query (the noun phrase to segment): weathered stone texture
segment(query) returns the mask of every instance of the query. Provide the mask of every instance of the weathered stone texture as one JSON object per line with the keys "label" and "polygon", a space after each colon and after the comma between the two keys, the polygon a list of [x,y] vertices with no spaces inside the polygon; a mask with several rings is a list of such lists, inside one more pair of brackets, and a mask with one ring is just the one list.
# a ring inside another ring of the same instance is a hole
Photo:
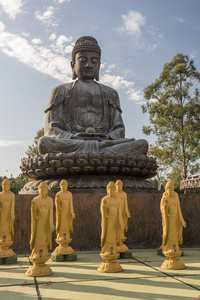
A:
{"label": "weathered stone texture", "polygon": [[[161,194],[146,193],[144,194],[134,194],[128,193],[128,205],[131,217],[128,222],[127,245],[130,249],[135,248],[153,248],[161,246],[162,236],[162,228],[160,206]],[[72,241],[70,245],[76,250],[96,250],[100,249],[101,222],[100,205],[101,199],[107,194],[105,193],[97,194],[99,193],[82,194],[74,193],[73,196],[74,210],[76,217],[73,224],[74,226],[74,232],[72,235]],[[31,215],[30,211],[31,201],[36,195],[16,195],[16,207],[15,211],[16,215],[14,243],[12,248],[15,252],[20,253],[30,252],[29,244],[31,228]],[[184,218],[187,223],[187,228],[183,230],[183,243],[182,247],[200,247],[200,222],[199,218],[200,214],[200,196],[198,195],[180,195],[181,210]],[[53,236],[53,250],[57,245],[55,242],[56,235],[54,231]],[[54,199],[55,199],[55,195],[49,195]],[[54,212],[54,222],[55,220],[55,210]]]}

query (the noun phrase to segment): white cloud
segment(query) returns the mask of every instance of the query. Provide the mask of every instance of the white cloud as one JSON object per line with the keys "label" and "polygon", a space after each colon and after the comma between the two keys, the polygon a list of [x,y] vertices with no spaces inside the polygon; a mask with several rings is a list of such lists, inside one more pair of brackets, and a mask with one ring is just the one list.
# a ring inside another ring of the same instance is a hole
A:
{"label": "white cloud", "polygon": [[[14,34],[5,31],[5,27],[3,23],[0,23],[0,28],[2,28],[2,31],[0,31],[0,51],[1,51],[9,56],[14,57],[21,62],[26,64],[31,67],[40,72],[46,74],[55,78],[62,82],[67,82],[71,81],[71,69],[70,67],[71,53],[74,43],[72,43],[73,38],[72,36],[68,37],[62,35],[57,38],[49,48],[43,47],[40,45],[41,39],[33,39],[29,42],[27,38]],[[100,77],[100,82],[110,86],[117,90],[121,89],[125,89],[128,95],[130,100],[139,101],[141,100],[140,92],[133,89],[134,82],[126,80],[123,76],[117,75],[113,75],[109,74],[110,70],[116,70],[116,64],[109,65],[105,64],[102,64],[104,73]],[[6,145],[0,141],[1,143],[0,145]],[[10,146],[13,142],[10,141]],[[70,55],[65,54],[69,53]]]}
{"label": "white cloud", "polygon": [[101,77],[100,78],[102,83],[105,84],[107,84],[111,86],[115,89],[126,88],[131,87],[134,83],[130,81],[124,80],[124,78],[123,77],[118,75],[119,76],[112,75],[105,73],[107,74],[101,75]]}
{"label": "white cloud", "polygon": [[64,36],[66,35],[61,35],[57,38],[56,43],[57,47],[61,50],[65,47],[65,44],[70,42],[74,39],[73,38],[72,36],[68,37]]}
{"label": "white cloud", "polygon": [[51,45],[52,50],[57,53],[64,55],[72,52],[73,47],[74,43],[71,43],[73,39],[73,37],[72,36],[68,37],[64,35],[60,35],[55,41],[55,36],[52,37],[52,34],[51,36],[51,40],[55,42]]}
{"label": "white cloud", "polygon": [[110,65],[107,67],[107,73],[109,73],[114,69],[116,68],[116,65],[114,64]]}
{"label": "white cloud", "polygon": [[0,32],[4,31],[5,30],[5,26],[1,21],[0,23]]}
{"label": "white cloud", "polygon": [[128,96],[129,94],[129,99],[134,101],[139,102],[143,99],[143,97],[140,91],[136,91],[133,89],[129,89],[131,90],[127,91]]}
{"label": "white cloud", "polygon": [[32,38],[32,43],[38,45],[36,44],[41,44],[42,43],[41,39],[37,38],[33,39]]}
{"label": "white cloud", "polygon": [[59,4],[66,2],[70,2],[72,0],[54,0],[54,2],[61,3]]}
{"label": "white cloud", "polygon": [[14,141],[4,140],[0,140],[0,147],[14,146],[23,144],[27,144],[27,142],[23,141]]}
{"label": "white cloud", "polygon": [[124,24],[120,27],[120,31],[123,32],[124,32],[136,38],[136,39],[140,37],[141,31],[141,25],[142,27],[145,23],[146,19],[140,12],[136,11],[130,10],[127,15],[122,15],[123,23]]}
{"label": "white cloud", "polygon": [[154,45],[149,45],[146,47],[146,51],[147,53],[151,53],[153,50],[157,48],[157,44],[152,44]]}
{"label": "white cloud", "polygon": [[[123,76],[115,75],[111,75],[107,73],[104,74],[100,76],[100,82],[106,85],[113,87],[113,88],[118,90],[121,89],[126,89],[126,93],[128,94],[128,98],[133,101],[139,102],[140,104],[143,97],[140,91],[135,91],[133,88],[134,82],[130,81],[124,79]],[[109,67],[108,68],[109,70]]]}
{"label": "white cloud", "polygon": [[190,55],[190,59],[192,59],[196,58],[196,56],[197,52],[193,50]]}
{"label": "white cloud", "polygon": [[54,41],[56,38],[56,34],[54,33],[52,33],[49,38],[49,40]]}
{"label": "white cloud", "polygon": [[49,6],[46,11],[42,14],[41,12],[37,11],[35,13],[35,18],[39,20],[45,24],[54,26],[57,24],[53,23],[54,15],[54,8],[53,6]]}
{"label": "white cloud", "polygon": [[176,21],[181,22],[179,23],[184,23],[186,21],[181,17],[176,17]]}
{"label": "white cloud", "polygon": [[[70,58],[63,57],[62,53],[53,51],[48,48],[43,47],[39,45],[30,43],[27,39],[18,35],[9,33],[3,30],[0,34],[0,50],[9,56],[17,58],[21,62],[26,64],[42,73],[49,75],[63,82],[70,81],[71,79]],[[4,27],[1,25],[2,29]]]}
{"label": "white cloud", "polygon": [[14,20],[16,17],[16,15],[22,12],[21,7],[22,9],[23,3],[25,1],[21,0],[0,0],[0,4],[2,5],[4,11],[8,14],[9,18]]}
{"label": "white cloud", "polygon": [[24,32],[22,32],[21,35],[25,37],[29,37],[30,35],[30,33]]}

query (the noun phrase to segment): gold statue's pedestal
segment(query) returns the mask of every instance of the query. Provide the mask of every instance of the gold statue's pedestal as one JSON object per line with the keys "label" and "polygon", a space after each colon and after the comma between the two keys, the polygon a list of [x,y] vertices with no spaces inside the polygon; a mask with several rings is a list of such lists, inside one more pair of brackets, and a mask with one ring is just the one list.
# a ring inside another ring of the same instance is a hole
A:
{"label": "gold statue's pedestal", "polygon": [[101,263],[97,270],[97,271],[101,272],[110,273],[115,273],[123,271],[123,269],[119,263],[115,260],[118,258],[119,254],[120,253],[109,254],[111,253],[100,253],[101,258],[104,259],[104,262]]}
{"label": "gold statue's pedestal", "polygon": [[65,255],[74,254],[74,250],[73,249],[69,244],[72,240],[71,238],[69,239],[57,239],[55,240],[57,244],[59,244],[58,248],[57,246],[53,253],[55,255]]}
{"label": "gold statue's pedestal", "polygon": [[52,262],[53,261],[59,262],[66,261],[73,261],[77,260],[77,254],[73,253],[75,252],[74,249],[68,244],[73,240],[71,239],[63,239],[59,238],[61,239],[56,239],[56,241],[59,245],[54,251],[51,255]]}
{"label": "gold statue's pedestal", "polygon": [[4,241],[0,240],[0,258],[5,258],[14,257],[16,255],[12,249],[10,248],[9,248],[13,243],[13,241]]}
{"label": "gold statue's pedestal", "polygon": [[180,255],[181,257],[182,251],[176,251],[171,250],[167,251],[163,251],[163,254],[168,258],[162,263],[161,268],[165,269],[174,270],[184,269],[186,268],[185,264],[179,259]]}
{"label": "gold statue's pedestal", "polygon": [[126,237],[125,237],[121,239],[121,243],[120,246],[117,246],[117,252],[120,253],[124,253],[129,251],[129,249],[126,245],[125,243],[124,245],[124,243],[126,239]]}
{"label": "gold statue's pedestal", "polygon": [[34,264],[30,266],[28,270],[25,274],[26,276],[39,277],[52,275],[53,273],[52,269],[47,265],[44,263],[47,262],[49,260],[49,256],[45,257],[37,258],[39,257],[31,257],[30,255],[29,260]]}

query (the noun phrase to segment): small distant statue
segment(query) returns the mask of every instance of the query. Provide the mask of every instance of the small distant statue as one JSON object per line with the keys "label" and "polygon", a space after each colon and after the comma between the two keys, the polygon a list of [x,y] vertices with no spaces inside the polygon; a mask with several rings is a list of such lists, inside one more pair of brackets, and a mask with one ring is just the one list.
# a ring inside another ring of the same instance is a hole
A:
{"label": "small distant statue", "polygon": [[15,195],[10,190],[10,183],[8,179],[4,179],[2,183],[2,190],[3,190],[0,194],[0,258],[6,258],[15,256],[15,254],[12,249],[8,248],[13,244],[12,238],[14,234],[14,230],[15,210]]}
{"label": "small distant statue", "polygon": [[181,211],[179,199],[178,194],[174,190],[174,183],[171,179],[165,186],[165,192],[164,192],[161,200],[160,207],[162,215],[162,222],[163,230],[162,245],[163,253],[168,259],[164,261],[161,267],[167,269],[181,269],[185,268],[184,263],[178,258],[182,252],[179,248],[179,244],[182,244],[182,231],[183,227],[186,227],[186,223],[183,218]]}
{"label": "small distant statue", "polygon": [[39,195],[32,200],[31,205],[31,232],[30,247],[32,251],[31,255],[29,258],[33,264],[26,273],[27,276],[45,276],[50,275],[53,273],[50,267],[44,263],[49,260],[48,250],[52,248],[52,232],[54,231],[53,216],[53,199],[48,196],[48,186],[45,182],[41,182],[38,188]]}
{"label": "small distant statue", "polygon": [[69,246],[67,245],[71,242],[70,233],[73,233],[73,220],[75,216],[73,208],[73,200],[72,193],[68,191],[68,183],[65,179],[60,182],[60,187],[61,191],[59,191],[56,195],[55,201],[56,209],[56,231],[57,237],[56,241],[59,245],[52,254],[57,255],[64,255],[73,254],[74,250]]}
{"label": "small distant statue", "polygon": [[117,247],[117,251],[120,253],[128,252],[129,250],[129,248],[122,242],[125,242],[126,238],[124,234],[124,233],[128,231],[128,218],[130,218],[130,213],[128,209],[127,198],[127,194],[122,190],[123,188],[123,184],[121,180],[117,180],[115,184],[116,188],[116,196],[120,198],[120,203],[122,215],[122,219],[125,227],[124,228],[123,230],[121,227],[121,237],[120,246]]}
{"label": "small distant statue", "polygon": [[110,182],[107,186],[107,196],[104,197],[101,202],[101,216],[102,220],[101,225],[102,229],[101,238],[101,247],[102,247],[100,256],[104,259],[104,262],[98,267],[98,271],[103,272],[119,272],[123,270],[119,263],[115,261],[119,254],[117,251],[117,245],[120,245],[121,230],[124,229],[124,225],[121,211],[120,200],[115,194],[115,186],[114,182]]}

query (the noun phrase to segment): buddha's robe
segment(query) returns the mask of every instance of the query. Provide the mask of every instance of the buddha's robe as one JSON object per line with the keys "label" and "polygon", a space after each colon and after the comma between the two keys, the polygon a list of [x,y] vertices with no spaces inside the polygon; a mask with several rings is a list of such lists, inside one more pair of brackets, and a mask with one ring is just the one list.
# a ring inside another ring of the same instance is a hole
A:
{"label": "buddha's robe", "polygon": [[121,231],[123,222],[122,217],[120,202],[120,200],[116,195],[112,198],[108,197],[110,196],[106,196],[102,199],[100,208],[101,212],[101,229],[102,227],[101,236],[101,253],[105,253],[103,254],[114,252],[112,253],[117,253],[117,248],[120,244]]}
{"label": "buddha's robe", "polygon": [[163,251],[172,250],[178,251],[179,249],[179,244],[182,244],[182,231],[184,223],[185,223],[182,214],[179,200],[178,195],[175,191],[173,195],[174,196],[168,196],[166,192],[165,191],[161,200],[160,208],[162,215],[163,236],[162,243]]}
{"label": "buddha's robe", "polygon": [[52,247],[52,238],[53,216],[53,199],[48,196],[44,198],[37,196],[32,200],[31,205],[31,232],[30,247],[32,251],[32,252],[31,256],[38,257],[47,257],[48,255],[48,250],[53,248]]}
{"label": "buddha's robe", "polygon": [[0,239],[6,241],[11,241],[14,234],[14,224],[15,214],[14,212],[15,208],[15,195],[11,191],[7,192],[4,192],[4,191],[0,193]]}
{"label": "buddha's robe", "polygon": [[[86,82],[77,80],[77,81],[55,87],[52,91],[46,111],[46,118],[44,130],[45,136],[40,139],[38,145],[38,152],[42,154],[54,152],[75,152],[82,153],[86,152],[99,153],[97,152],[112,153],[114,152],[119,153],[146,154],[148,149],[148,143],[144,140],[138,140],[125,138],[125,130],[123,121],[121,115],[122,112],[120,106],[118,93],[113,89],[93,81]],[[84,133],[88,127],[94,128],[97,134],[105,134],[107,138],[77,137],[76,133]]]}
{"label": "buddha's robe", "polygon": [[73,233],[73,219],[74,213],[73,206],[72,193],[68,191],[64,192],[61,191],[56,194],[55,202],[56,208],[56,229],[57,239],[70,239],[70,233]]}

